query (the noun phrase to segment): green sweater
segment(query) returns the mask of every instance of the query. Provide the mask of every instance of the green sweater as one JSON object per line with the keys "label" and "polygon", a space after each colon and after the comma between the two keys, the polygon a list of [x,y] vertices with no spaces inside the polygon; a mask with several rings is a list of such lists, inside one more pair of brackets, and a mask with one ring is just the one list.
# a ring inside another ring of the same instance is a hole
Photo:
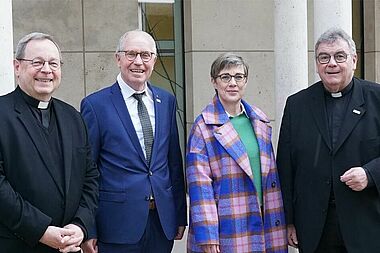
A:
{"label": "green sweater", "polygon": [[238,134],[245,147],[249,160],[253,175],[254,186],[255,186],[259,200],[260,205],[262,205],[262,195],[261,176],[260,153],[257,139],[249,118],[245,115],[247,114],[243,113],[239,115],[231,118],[230,117],[231,122]]}

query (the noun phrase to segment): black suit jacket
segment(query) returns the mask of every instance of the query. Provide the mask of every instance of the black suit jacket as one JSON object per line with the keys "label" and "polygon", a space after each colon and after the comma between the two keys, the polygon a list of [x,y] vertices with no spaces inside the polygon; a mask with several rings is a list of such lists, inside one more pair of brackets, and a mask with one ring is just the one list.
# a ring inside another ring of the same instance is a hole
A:
{"label": "black suit jacket", "polygon": [[[278,146],[277,159],[279,173],[282,185],[287,223],[295,224],[298,238],[302,252],[314,252],[319,242],[325,221],[331,188],[333,189],[336,201],[336,207],[340,226],[344,241],[350,253],[378,252],[380,248],[380,199],[379,195],[380,187],[380,85],[366,81],[354,78],[354,84],[351,98],[343,121],[335,148],[332,149],[328,128],[323,84],[319,82],[291,96],[287,100],[282,121]],[[340,181],[340,176],[346,171],[355,166],[365,167],[373,179],[375,186],[367,188],[359,192],[354,191]]]}
{"label": "black suit jacket", "polygon": [[95,209],[97,204],[98,172],[95,165],[91,160],[91,150],[89,146],[86,129],[81,116],[74,108],[59,100],[53,99],[55,113],[57,120],[57,125],[62,135],[62,149],[64,165],[64,185],[57,180],[57,176],[52,168],[55,164],[53,160],[47,156],[49,148],[41,134],[40,128],[30,109],[22,97],[21,91],[18,89],[0,98],[0,219],[0,252],[6,248],[5,252],[52,252],[49,248],[45,247],[38,242],[49,225],[61,226],[78,221],[86,230],[93,222]]}

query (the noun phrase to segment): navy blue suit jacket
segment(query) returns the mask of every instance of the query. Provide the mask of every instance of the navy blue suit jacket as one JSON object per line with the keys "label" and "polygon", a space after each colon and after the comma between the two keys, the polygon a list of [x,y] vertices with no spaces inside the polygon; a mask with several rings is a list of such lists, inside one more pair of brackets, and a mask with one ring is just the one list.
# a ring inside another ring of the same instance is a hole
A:
{"label": "navy blue suit jacket", "polygon": [[148,85],[153,94],[156,126],[150,166],[146,163],[144,155],[119,86],[117,82],[111,86],[96,92],[83,99],[81,106],[81,111],[89,130],[90,141],[92,145],[94,158],[98,165],[101,175],[100,180],[99,205],[96,218],[97,230],[97,238],[103,242],[110,243],[123,243],[132,244],[137,243],[142,236],[146,226],[149,211],[148,198],[152,188],[163,231],[168,239],[174,239],[179,225],[186,225],[186,203],[182,159],[179,143],[178,132],[176,121],[176,104],[174,96],[167,92],[154,86]]}

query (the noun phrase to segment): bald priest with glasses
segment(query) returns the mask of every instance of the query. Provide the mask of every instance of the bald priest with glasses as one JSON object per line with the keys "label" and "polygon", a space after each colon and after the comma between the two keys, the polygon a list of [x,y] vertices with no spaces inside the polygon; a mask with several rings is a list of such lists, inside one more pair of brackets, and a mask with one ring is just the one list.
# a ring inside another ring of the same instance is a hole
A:
{"label": "bald priest with glasses", "polygon": [[280,132],[277,156],[278,168],[283,192],[289,244],[299,248],[301,253],[323,253],[330,252],[345,253],[379,252],[380,246],[380,134],[380,84],[359,79],[354,77],[357,61],[355,44],[351,37],[340,28],[332,28],[321,35],[315,46],[316,67],[321,81],[289,97],[286,103]]}

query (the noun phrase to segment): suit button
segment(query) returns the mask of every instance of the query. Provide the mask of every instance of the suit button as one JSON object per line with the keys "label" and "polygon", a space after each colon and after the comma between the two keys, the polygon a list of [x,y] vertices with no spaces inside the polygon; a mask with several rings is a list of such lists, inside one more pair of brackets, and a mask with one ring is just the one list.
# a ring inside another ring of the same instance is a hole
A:
{"label": "suit button", "polygon": [[153,175],[152,171],[149,171],[148,175],[149,173],[149,176],[151,176]]}
{"label": "suit button", "polygon": [[276,220],[275,225],[278,226],[280,225],[280,220]]}
{"label": "suit button", "polygon": [[327,213],[327,209],[323,209],[322,212],[322,213],[326,214]]}
{"label": "suit button", "polygon": [[326,182],[327,185],[330,185],[331,183],[330,179],[329,181],[328,179]]}
{"label": "suit button", "polygon": [[274,188],[276,187],[276,182],[274,180],[271,185],[273,189]]}

